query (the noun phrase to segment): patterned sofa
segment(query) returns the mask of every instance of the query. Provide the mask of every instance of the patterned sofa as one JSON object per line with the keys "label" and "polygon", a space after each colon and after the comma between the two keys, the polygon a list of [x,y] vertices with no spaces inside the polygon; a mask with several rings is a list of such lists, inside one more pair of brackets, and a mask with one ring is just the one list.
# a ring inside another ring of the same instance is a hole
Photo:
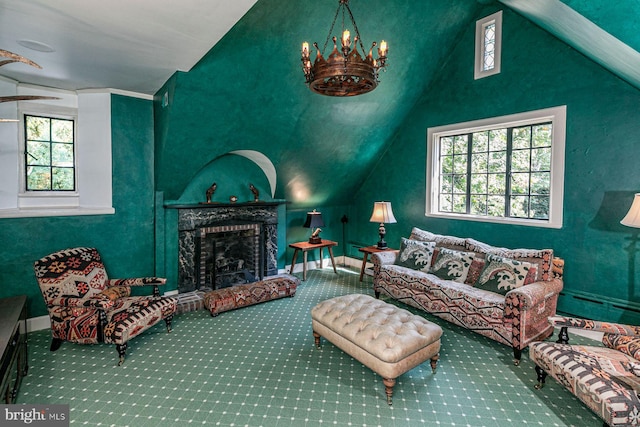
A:
{"label": "patterned sofa", "polygon": [[[590,409],[603,419],[607,426],[640,426],[640,327],[636,326],[566,317],[554,316],[548,319],[553,326],[561,328],[557,342],[546,341],[531,343],[529,350],[529,357],[536,365],[538,383],[535,388],[539,389],[544,386],[546,377],[550,375],[586,405]],[[603,346],[587,345],[570,345],[567,328],[601,332]]]}
{"label": "patterned sofa", "polygon": [[563,260],[553,257],[553,250],[510,249],[491,246],[473,239],[434,234],[414,227],[408,240],[403,238],[400,250],[379,252],[372,255],[374,292],[376,296],[385,295],[483,335],[513,348],[515,365],[519,364],[523,348],[533,341],[543,340],[553,333],[553,328],[546,319],[555,314],[558,295],[562,289]]}

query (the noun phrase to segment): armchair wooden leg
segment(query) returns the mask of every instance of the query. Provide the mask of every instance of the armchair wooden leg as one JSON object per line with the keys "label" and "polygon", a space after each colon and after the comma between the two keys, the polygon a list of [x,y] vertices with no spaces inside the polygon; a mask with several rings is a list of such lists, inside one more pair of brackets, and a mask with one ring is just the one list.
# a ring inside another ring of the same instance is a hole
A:
{"label": "armchair wooden leg", "polygon": [[55,351],[59,349],[63,341],[62,339],[58,338],[53,338],[52,341],[50,348],[50,351]]}
{"label": "armchair wooden leg", "polygon": [[537,374],[537,379],[538,383],[533,387],[538,390],[543,388],[545,384],[545,380],[547,375],[548,375],[543,369],[536,365],[535,369]]}
{"label": "armchair wooden leg", "polygon": [[172,321],[173,315],[170,315],[164,319],[166,324],[167,330],[168,333],[172,332]]}
{"label": "armchair wooden leg", "polygon": [[124,342],[126,343],[120,344],[116,344],[116,348],[119,355],[119,359],[118,366],[121,366],[124,362],[128,343]]}
{"label": "armchair wooden leg", "polygon": [[514,347],[513,349],[514,353],[514,364],[515,366],[519,366],[522,354],[522,349],[519,349]]}
{"label": "armchair wooden leg", "polygon": [[561,327],[560,331],[558,335],[557,343],[566,344],[568,344],[569,340],[568,330],[567,327]]}

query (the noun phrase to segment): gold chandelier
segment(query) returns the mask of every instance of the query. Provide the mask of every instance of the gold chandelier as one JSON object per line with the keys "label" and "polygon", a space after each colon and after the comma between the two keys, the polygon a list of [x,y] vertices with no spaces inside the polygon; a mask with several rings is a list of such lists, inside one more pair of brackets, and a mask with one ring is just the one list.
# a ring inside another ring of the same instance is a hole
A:
{"label": "gold chandelier", "polygon": [[[377,50],[378,58],[374,60],[372,52],[377,43],[373,42],[367,56],[363,58],[357,50],[358,43],[363,53],[365,52],[357,26],[354,19],[347,0],[339,0],[339,5],[321,53],[317,43],[312,43],[317,50],[316,60],[312,63],[310,59],[309,45],[306,41],[302,45],[302,66],[307,83],[312,91],[326,96],[354,96],[370,92],[377,87],[379,70],[386,66],[388,47],[386,42],[382,40]],[[341,50],[338,49],[336,36],[332,38],[334,45],[333,50],[326,60],[322,55],[326,48],[340,12],[342,12],[342,25]],[[348,13],[355,32],[355,37],[352,44],[350,31],[345,28],[345,18]]]}

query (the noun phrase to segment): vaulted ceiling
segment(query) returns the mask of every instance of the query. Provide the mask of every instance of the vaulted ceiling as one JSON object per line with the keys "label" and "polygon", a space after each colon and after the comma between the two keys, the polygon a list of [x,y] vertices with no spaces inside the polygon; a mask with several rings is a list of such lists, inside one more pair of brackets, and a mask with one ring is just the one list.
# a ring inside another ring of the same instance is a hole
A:
{"label": "vaulted ceiling", "polygon": [[[81,89],[106,87],[170,98],[167,109],[156,113],[156,187],[169,199],[179,199],[194,177],[215,160],[234,150],[258,150],[278,167],[278,196],[295,201],[296,188],[305,188],[310,197],[300,204],[347,203],[378,161],[381,153],[388,149],[399,127],[447,61],[464,33],[468,33],[485,9],[509,8],[639,89],[640,86],[640,3],[603,0],[431,0],[351,0],[351,6],[365,45],[384,38],[390,47],[388,71],[382,74],[380,86],[370,94],[342,100],[312,94],[305,86],[298,53],[302,41],[323,43],[339,0],[152,0],[93,2],[82,0],[0,0],[0,47],[26,56],[43,66],[41,71],[19,63],[2,66],[0,74],[16,81],[66,89]],[[51,46],[52,52],[27,49],[44,44]],[[424,134],[415,138],[424,141]]]}
{"label": "vaulted ceiling", "polygon": [[[154,94],[176,70],[187,71],[253,6],[256,0],[151,0],[92,2],[81,0],[0,0],[0,48],[24,55],[42,66],[43,70],[37,70],[20,63],[2,67],[0,74],[20,82],[73,90],[105,87],[150,94]],[[640,2],[600,0],[499,0],[505,5],[516,11],[636,86],[640,88]],[[290,12],[305,19],[325,21],[329,18],[313,11],[302,12],[294,7]],[[467,0],[467,8],[472,11],[479,4],[490,4],[493,0]],[[413,8],[412,2],[392,2],[397,9]],[[338,0],[317,0],[318,7],[326,3],[334,9]],[[362,0],[352,0],[352,7],[366,11],[366,6],[357,4]],[[435,11],[447,0],[430,1]],[[355,17],[364,23],[367,14],[361,13]],[[432,43],[440,43],[439,37],[432,37]],[[48,45],[53,51],[45,52]]]}

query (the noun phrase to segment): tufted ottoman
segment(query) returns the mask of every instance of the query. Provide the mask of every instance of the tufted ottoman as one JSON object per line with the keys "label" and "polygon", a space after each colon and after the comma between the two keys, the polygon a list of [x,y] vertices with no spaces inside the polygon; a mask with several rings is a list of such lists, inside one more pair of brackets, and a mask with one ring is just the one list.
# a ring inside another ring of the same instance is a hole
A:
{"label": "tufted ottoman", "polygon": [[282,274],[268,277],[260,281],[242,285],[238,285],[211,291],[204,294],[204,307],[210,311],[212,316],[217,316],[219,313],[276,299],[294,296],[298,285],[300,281],[297,277],[287,274]]}
{"label": "tufted ottoman", "polygon": [[392,404],[393,389],[397,377],[429,359],[433,371],[435,374],[439,354],[442,329],[437,325],[409,312],[364,294],[355,294],[333,298],[322,302],[311,309],[312,327],[316,345],[319,349],[321,336],[378,374],[382,376],[388,404]]}

